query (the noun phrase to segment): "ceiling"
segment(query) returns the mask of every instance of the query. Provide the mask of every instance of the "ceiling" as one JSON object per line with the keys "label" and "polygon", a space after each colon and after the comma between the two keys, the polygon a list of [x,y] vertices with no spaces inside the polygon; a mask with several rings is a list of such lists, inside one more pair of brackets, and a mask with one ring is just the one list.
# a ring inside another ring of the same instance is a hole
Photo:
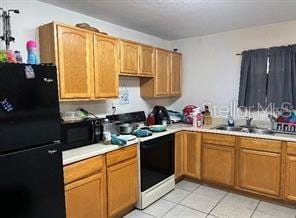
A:
{"label": "ceiling", "polygon": [[221,32],[253,26],[263,25],[291,20],[296,20],[296,0],[38,0],[51,4],[68,9],[119,25],[162,38],[164,39],[171,40],[211,34]]}

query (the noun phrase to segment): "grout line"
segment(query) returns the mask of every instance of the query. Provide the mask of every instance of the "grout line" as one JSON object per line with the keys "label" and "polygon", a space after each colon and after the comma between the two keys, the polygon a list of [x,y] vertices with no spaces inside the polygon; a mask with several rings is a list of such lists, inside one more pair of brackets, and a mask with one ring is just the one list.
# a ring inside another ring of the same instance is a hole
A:
{"label": "grout line", "polygon": [[225,199],[225,198],[229,193],[230,192],[226,192],[226,194],[222,197],[220,201],[217,202],[217,203],[210,211],[207,215],[212,215],[210,213],[220,204],[223,199]]}
{"label": "grout line", "polygon": [[180,206],[182,206],[195,211],[202,213],[206,215],[207,215],[207,213],[203,211],[195,209],[196,208],[192,208],[182,204],[177,204]]}
{"label": "grout line", "polygon": [[256,206],[256,207],[252,213],[250,217],[254,217],[253,216],[259,205],[261,201],[262,200],[259,200]]}
{"label": "grout line", "polygon": [[178,205],[179,204],[176,204],[163,215],[160,217],[164,217],[166,215]]}

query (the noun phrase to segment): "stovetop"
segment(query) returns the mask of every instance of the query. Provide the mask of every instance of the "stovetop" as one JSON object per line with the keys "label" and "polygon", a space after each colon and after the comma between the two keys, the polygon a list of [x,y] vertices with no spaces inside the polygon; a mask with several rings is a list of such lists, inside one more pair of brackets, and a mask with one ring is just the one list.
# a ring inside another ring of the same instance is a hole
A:
{"label": "stovetop", "polygon": [[122,123],[136,123],[145,122],[146,120],[146,116],[144,111],[136,111],[138,112],[124,113],[120,114],[108,115],[105,117],[107,118],[112,122],[117,122],[115,121]]}

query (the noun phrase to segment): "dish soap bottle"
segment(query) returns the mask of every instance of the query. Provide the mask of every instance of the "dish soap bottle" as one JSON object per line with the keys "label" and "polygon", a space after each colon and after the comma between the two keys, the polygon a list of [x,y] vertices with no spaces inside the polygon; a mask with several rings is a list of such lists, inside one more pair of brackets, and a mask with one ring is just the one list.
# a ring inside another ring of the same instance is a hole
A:
{"label": "dish soap bottle", "polygon": [[228,115],[228,126],[234,126],[235,125],[234,120],[230,113]]}

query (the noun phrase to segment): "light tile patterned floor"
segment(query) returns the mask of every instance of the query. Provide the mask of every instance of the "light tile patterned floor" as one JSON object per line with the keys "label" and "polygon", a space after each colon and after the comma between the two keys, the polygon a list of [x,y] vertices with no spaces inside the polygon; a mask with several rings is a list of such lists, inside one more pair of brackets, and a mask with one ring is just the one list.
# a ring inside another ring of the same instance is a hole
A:
{"label": "light tile patterned floor", "polygon": [[289,206],[283,206],[255,199],[209,187],[197,184],[186,180],[183,180],[176,185],[176,189],[172,191],[153,204],[143,210],[135,210],[124,217],[127,218],[151,218],[155,217],[176,218],[200,218],[204,217],[213,218],[271,218],[296,218],[296,207]]}

